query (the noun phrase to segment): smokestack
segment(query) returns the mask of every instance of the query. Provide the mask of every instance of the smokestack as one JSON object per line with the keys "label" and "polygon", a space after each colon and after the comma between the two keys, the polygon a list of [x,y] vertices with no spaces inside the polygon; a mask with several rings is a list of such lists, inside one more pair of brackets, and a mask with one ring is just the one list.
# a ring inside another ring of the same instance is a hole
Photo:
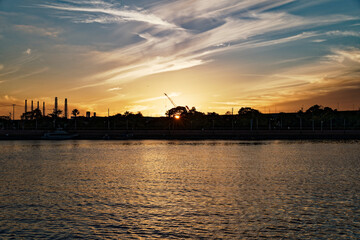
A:
{"label": "smokestack", "polygon": [[58,109],[58,99],[59,98],[55,97],[55,106],[54,109],[56,113]]}
{"label": "smokestack", "polygon": [[37,109],[40,109],[39,105],[39,101],[37,101]]}
{"label": "smokestack", "polygon": [[25,114],[27,111],[27,100],[25,100]]}
{"label": "smokestack", "polygon": [[33,111],[33,99],[31,102],[31,111]]}
{"label": "smokestack", "polygon": [[64,109],[65,107],[64,112],[64,116],[67,120],[68,116],[68,109],[67,102],[67,98],[65,98],[65,104]]}
{"label": "smokestack", "polygon": [[43,116],[45,116],[45,102],[43,102]]}

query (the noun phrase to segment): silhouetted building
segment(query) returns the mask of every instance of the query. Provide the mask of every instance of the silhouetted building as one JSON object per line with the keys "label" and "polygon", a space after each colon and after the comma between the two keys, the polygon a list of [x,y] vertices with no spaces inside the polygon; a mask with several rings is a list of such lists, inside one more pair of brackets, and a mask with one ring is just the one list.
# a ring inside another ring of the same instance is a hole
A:
{"label": "silhouetted building", "polygon": [[86,118],[90,118],[90,111],[87,111],[86,114]]}
{"label": "silhouetted building", "polygon": [[96,112],[94,112],[93,115],[94,118],[96,118]]}

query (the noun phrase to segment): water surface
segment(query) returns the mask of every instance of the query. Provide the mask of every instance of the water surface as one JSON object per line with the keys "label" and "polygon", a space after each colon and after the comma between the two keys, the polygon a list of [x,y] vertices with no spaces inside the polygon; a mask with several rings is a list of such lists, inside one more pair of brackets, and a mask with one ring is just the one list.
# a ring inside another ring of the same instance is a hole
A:
{"label": "water surface", "polygon": [[148,141],[0,141],[0,238],[81,238],[88,239],[189,238],[266,239],[270,238],[321,239],[360,239],[360,142],[308,141]]}

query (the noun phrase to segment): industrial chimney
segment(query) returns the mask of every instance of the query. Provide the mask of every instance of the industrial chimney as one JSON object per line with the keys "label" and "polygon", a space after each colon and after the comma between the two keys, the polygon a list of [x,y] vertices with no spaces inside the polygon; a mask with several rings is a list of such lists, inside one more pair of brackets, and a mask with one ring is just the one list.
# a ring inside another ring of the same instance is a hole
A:
{"label": "industrial chimney", "polygon": [[25,100],[25,114],[27,111],[27,100]]}
{"label": "industrial chimney", "polygon": [[64,116],[67,120],[68,116],[68,109],[67,102],[67,98],[65,98],[64,114]]}
{"label": "industrial chimney", "polygon": [[55,104],[54,109],[56,113],[58,109],[58,99],[59,98],[55,97]]}
{"label": "industrial chimney", "polygon": [[39,101],[37,101],[37,109],[40,109],[39,105]]}
{"label": "industrial chimney", "polygon": [[33,99],[31,102],[31,110],[33,113]]}
{"label": "industrial chimney", "polygon": [[45,102],[43,102],[43,116],[45,116]]}

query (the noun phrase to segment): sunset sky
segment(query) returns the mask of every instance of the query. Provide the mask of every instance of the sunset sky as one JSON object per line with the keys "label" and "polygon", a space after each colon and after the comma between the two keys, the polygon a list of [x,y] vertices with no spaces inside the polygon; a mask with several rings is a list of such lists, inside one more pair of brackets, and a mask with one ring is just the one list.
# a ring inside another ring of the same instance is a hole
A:
{"label": "sunset sky", "polygon": [[0,0],[0,115],[8,115],[12,108],[6,105],[17,104],[16,118],[23,112],[24,99],[45,102],[49,114],[56,95],[62,108],[64,98],[68,99],[70,109],[78,108],[82,115],[87,111],[96,111],[98,115],[105,115],[110,107],[110,115],[127,111],[140,112],[148,116],[161,116],[172,106],[163,93],[167,93],[177,105],[195,106],[199,111],[224,113],[247,105],[263,112],[291,112],[317,104],[345,110],[360,109],[360,0],[354,0],[146,0],[73,0],[63,1],[29,0]]}

